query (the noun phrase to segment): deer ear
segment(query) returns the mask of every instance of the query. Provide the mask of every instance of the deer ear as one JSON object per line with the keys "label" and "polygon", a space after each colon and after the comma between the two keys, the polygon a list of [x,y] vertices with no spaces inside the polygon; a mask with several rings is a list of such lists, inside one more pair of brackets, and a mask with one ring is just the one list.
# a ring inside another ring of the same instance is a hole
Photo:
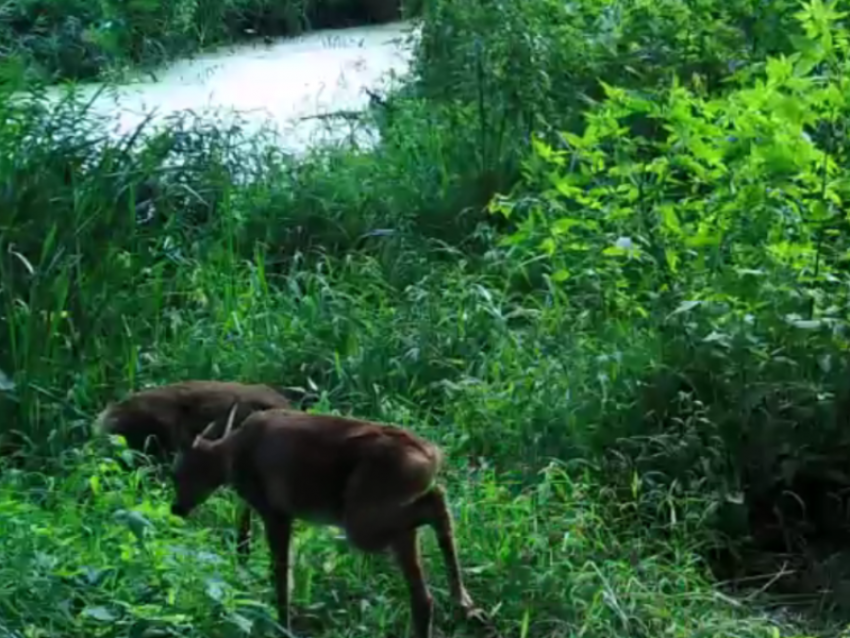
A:
{"label": "deer ear", "polygon": [[192,450],[193,449],[197,449],[203,446],[203,436],[201,435],[197,435],[191,445]]}

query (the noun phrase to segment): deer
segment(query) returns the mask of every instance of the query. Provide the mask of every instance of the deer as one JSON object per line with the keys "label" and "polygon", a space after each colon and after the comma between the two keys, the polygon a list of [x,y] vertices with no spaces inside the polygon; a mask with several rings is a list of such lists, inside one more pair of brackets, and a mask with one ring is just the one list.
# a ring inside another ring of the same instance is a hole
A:
{"label": "deer", "polygon": [[[173,458],[180,450],[190,447],[198,434],[212,421],[219,419],[223,421],[230,406],[236,401],[242,407],[233,417],[237,426],[253,411],[274,408],[292,408],[291,403],[286,397],[268,385],[206,380],[191,380],[140,390],[119,402],[108,405],[96,418],[93,428],[95,433],[123,435],[129,449],[148,454],[161,463]],[[238,515],[237,532],[237,559],[243,567],[247,562],[250,552],[251,510],[246,505]]]}
{"label": "deer", "polygon": [[425,580],[418,547],[418,528],[427,525],[434,529],[448,573],[451,597],[466,618],[490,625],[485,613],[477,608],[463,583],[446,492],[435,480],[443,463],[443,452],[434,444],[401,427],[352,418],[275,408],[251,413],[235,431],[232,426],[238,409],[234,402],[220,437],[213,436],[220,427],[220,421],[212,421],[180,455],[175,465],[175,493],[170,512],[185,519],[221,486],[228,485],[262,517],[271,557],[271,575],[275,591],[279,624],[288,632],[290,624],[288,582],[290,540],[294,521],[341,527],[349,544],[366,553],[383,553],[389,550],[394,556],[408,589],[414,638],[432,638],[433,599]]}

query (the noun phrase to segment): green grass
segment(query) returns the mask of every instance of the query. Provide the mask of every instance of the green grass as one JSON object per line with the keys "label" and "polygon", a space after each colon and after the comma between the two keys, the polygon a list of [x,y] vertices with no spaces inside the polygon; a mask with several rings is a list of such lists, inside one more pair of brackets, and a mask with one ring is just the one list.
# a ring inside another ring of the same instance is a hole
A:
{"label": "green grass", "polygon": [[[219,46],[264,37],[295,35],[311,30],[398,19],[397,3],[390,0],[383,5],[347,0],[180,0],[166,3],[149,0],[87,2],[83,0],[8,0],[0,11],[0,82],[39,79],[54,80],[79,80],[116,76],[132,69],[149,69],[176,58]],[[405,1],[405,9],[417,9],[417,3]]]}
{"label": "green grass", "polygon": [[[237,568],[232,544],[235,499],[223,491],[185,523],[169,515],[170,489],[142,465],[130,473],[118,468],[121,447],[90,439],[90,421],[106,402],[146,385],[188,378],[220,378],[303,387],[321,396],[317,409],[400,423],[440,443],[450,459],[446,476],[469,588],[506,636],[839,636],[847,618],[846,456],[848,271],[846,97],[850,43],[840,3],[623,1],[461,3],[426,1],[415,77],[371,117],[381,128],[382,142],[375,150],[342,145],[295,159],[232,131],[184,117],[157,133],[100,141],[91,114],[74,97],[50,109],[36,91],[27,102],[0,101],[0,369],[16,386],[0,390],[0,636],[71,636],[262,635],[273,618],[266,543],[257,540],[248,573]],[[295,540],[293,616],[298,636],[402,635],[409,623],[404,584],[386,557],[366,558],[345,548],[330,529],[304,527]],[[429,578],[438,606],[437,629],[452,637],[470,633],[451,616],[443,568],[430,533],[424,533]]]}
{"label": "green grass", "polygon": [[[0,485],[0,507],[4,522],[2,539],[3,627],[11,635],[117,636],[136,635],[235,636],[273,620],[265,543],[257,543],[247,571],[236,567],[232,541],[225,535],[234,519],[232,501],[223,495],[214,498],[196,520],[184,525],[168,514],[168,491],[151,486],[141,470],[129,476],[120,468],[90,450],[65,457],[61,482],[43,475],[6,472]],[[687,538],[683,536],[680,554],[671,556],[651,533],[623,533],[630,515],[600,502],[598,485],[588,478],[574,480],[559,463],[550,466],[528,487],[511,484],[492,469],[454,464],[449,478],[469,591],[494,614],[505,636],[610,635],[611,630],[631,635],[713,636],[717,635],[770,636],[769,620],[745,615],[740,607],[711,591],[703,567],[687,549]],[[388,557],[365,558],[345,549],[327,528],[299,528],[293,548],[293,620],[297,635],[353,636],[366,634],[400,634],[408,623],[404,585]],[[452,618],[444,571],[432,537],[425,534],[425,559],[438,610],[439,628],[450,636],[467,636],[469,631]]]}

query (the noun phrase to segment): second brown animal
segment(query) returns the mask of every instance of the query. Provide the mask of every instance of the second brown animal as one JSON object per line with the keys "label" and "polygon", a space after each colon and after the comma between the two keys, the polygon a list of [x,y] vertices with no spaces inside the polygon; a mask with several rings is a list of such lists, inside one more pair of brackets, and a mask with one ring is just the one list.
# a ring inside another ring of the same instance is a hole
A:
{"label": "second brown animal", "polygon": [[[236,403],[240,406],[234,417],[234,423],[237,427],[248,415],[255,411],[273,408],[291,408],[288,398],[267,385],[205,380],[191,380],[141,390],[118,402],[110,405],[98,416],[94,428],[97,433],[123,435],[130,449],[149,454],[161,462],[173,459],[177,453],[190,447],[197,436],[210,422],[218,419],[223,423],[228,410]],[[245,564],[250,552],[250,534],[251,514],[250,507],[243,505],[238,522],[237,553],[240,563]]]}
{"label": "second brown animal", "polygon": [[448,571],[451,597],[467,617],[487,622],[483,612],[476,608],[463,583],[444,490],[434,483],[443,459],[438,447],[401,428],[359,420],[280,409],[265,410],[246,417],[238,429],[232,429],[240,408],[235,403],[220,438],[213,439],[213,432],[220,427],[221,420],[213,420],[175,464],[176,497],[171,509],[175,515],[186,517],[218,488],[229,483],[262,518],[272,557],[272,569],[280,624],[289,628],[288,572],[290,539],[294,519],[338,526],[345,530],[349,542],[366,553],[392,549],[408,587],[415,638],[431,638],[433,601],[423,575],[418,546],[417,529],[426,524],[434,529]]}

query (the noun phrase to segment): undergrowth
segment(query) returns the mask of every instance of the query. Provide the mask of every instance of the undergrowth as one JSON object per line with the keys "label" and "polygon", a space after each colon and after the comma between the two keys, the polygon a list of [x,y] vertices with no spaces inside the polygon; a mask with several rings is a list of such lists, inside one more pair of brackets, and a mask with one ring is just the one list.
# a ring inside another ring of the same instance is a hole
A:
{"label": "undergrowth", "polygon": [[[846,506],[849,387],[847,371],[847,117],[848,37],[844,2],[510,1],[494,3],[427,0],[413,79],[369,116],[382,130],[379,146],[320,148],[296,159],[214,124],[185,117],[156,132],[101,140],[84,105],[73,97],[52,107],[39,95],[0,102],[0,445],[5,453],[0,483],[0,636],[244,635],[272,623],[267,549],[257,541],[248,573],[236,568],[232,542],[234,500],[223,491],[185,524],[168,514],[170,491],[142,463],[129,472],[119,466],[120,444],[89,440],[91,419],[108,401],[146,385],[190,378],[234,379],[302,387],[321,397],[316,409],[400,423],[441,443],[450,458],[446,478],[471,593],[508,636],[758,636],[841,635],[850,570]],[[303,528],[296,537],[293,619],[297,635],[399,635],[408,623],[402,580],[384,557],[365,558],[344,548],[331,529]],[[444,577],[430,534],[423,534],[440,632],[461,637],[470,630],[450,617]]]}
{"label": "undergrowth", "polygon": [[[139,67],[148,68],[213,47],[266,37],[297,35],[311,30],[393,20],[401,18],[401,0],[178,0],[167,2],[152,0],[99,0],[7,0],[0,8],[0,84],[24,79],[81,80],[114,75]],[[416,10],[416,2],[406,4]]]}

